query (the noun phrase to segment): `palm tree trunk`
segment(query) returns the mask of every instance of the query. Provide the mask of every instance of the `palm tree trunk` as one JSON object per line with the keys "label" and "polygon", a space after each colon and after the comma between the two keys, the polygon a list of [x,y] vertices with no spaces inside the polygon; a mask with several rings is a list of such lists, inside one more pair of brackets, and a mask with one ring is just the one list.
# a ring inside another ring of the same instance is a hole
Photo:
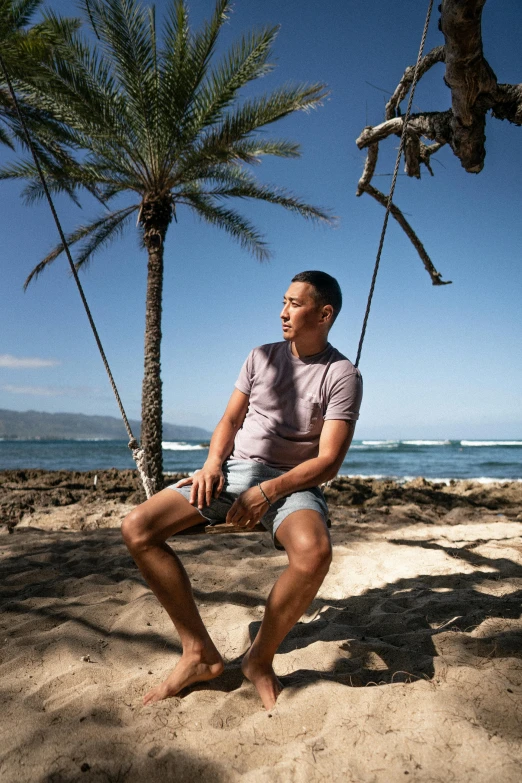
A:
{"label": "palm tree trunk", "polygon": [[162,436],[162,389],[160,351],[161,347],[161,325],[162,309],[164,241],[168,226],[172,218],[172,204],[169,198],[144,200],[141,212],[141,221],[144,231],[144,242],[148,252],[148,266],[145,329],[144,372],[142,391],[142,408],[141,443],[146,452],[150,474],[155,483],[155,491],[163,489]]}

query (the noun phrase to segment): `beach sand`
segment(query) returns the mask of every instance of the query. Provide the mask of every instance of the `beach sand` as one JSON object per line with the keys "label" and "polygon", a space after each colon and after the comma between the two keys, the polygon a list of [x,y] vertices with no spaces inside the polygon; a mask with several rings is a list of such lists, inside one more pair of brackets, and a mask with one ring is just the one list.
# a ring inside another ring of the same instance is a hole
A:
{"label": "beach sand", "polygon": [[181,651],[169,620],[141,578],[123,544],[117,525],[138,497],[133,472],[100,471],[94,490],[94,474],[5,471],[0,476],[2,605],[0,675],[1,700],[0,777],[3,783],[140,782],[237,781],[244,783],[296,783],[327,780],[362,783],[460,781],[518,783],[522,777],[522,483],[433,485],[420,479],[401,486],[389,481],[337,480],[329,491],[334,553],[332,568],[310,609],[285,640],[274,662],[285,688],[273,713],[265,712],[253,687],[241,677],[239,662],[258,628],[266,595],[285,564],[285,554],[275,550],[267,534],[187,535],[170,540],[187,568],[204,621],[227,662],[221,678],[192,688],[183,696],[143,708],[142,695],[170,671]]}

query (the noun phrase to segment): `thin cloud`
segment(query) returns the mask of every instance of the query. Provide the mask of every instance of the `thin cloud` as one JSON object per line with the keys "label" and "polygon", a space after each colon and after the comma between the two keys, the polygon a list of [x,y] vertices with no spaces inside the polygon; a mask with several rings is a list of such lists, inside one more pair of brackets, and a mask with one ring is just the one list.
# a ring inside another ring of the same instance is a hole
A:
{"label": "thin cloud", "polygon": [[9,384],[5,384],[0,387],[2,391],[13,394],[17,394],[39,396],[63,396],[69,393],[67,390],[49,386],[21,386]]}
{"label": "thin cloud", "polygon": [[73,387],[67,386],[61,387],[53,386],[31,385],[25,385],[3,384],[0,388],[1,391],[12,394],[49,397],[73,397],[77,398],[94,397],[98,399],[106,399],[109,395],[104,391],[91,387],[85,386]]}
{"label": "thin cloud", "polygon": [[60,364],[59,360],[51,359],[46,359],[35,357],[16,357],[9,354],[0,354],[0,367],[6,368],[25,369],[25,368],[30,369],[56,366]]}

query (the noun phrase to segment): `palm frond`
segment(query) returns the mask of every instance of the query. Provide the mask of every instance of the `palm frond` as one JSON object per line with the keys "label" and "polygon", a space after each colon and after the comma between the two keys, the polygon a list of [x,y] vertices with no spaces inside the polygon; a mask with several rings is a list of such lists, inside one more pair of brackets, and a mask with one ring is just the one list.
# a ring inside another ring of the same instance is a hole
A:
{"label": "palm frond", "polygon": [[208,79],[196,96],[196,107],[194,119],[194,125],[200,129],[210,126],[221,117],[224,109],[231,104],[240,89],[252,81],[265,75],[272,70],[274,64],[268,63],[268,58],[272,51],[272,46],[279,30],[278,26],[266,28],[260,31],[254,31],[244,37],[229,50],[222,63],[212,71]]}
{"label": "palm frond", "polygon": [[36,36],[40,37],[50,46],[59,48],[64,42],[69,40],[81,27],[81,20],[74,17],[63,17],[48,9],[42,10],[42,21],[30,28],[27,32],[27,40],[30,41]]}
{"label": "palm frond", "polygon": [[205,182],[213,185],[218,183],[231,186],[240,185],[246,183],[256,183],[256,178],[242,166],[235,163],[230,163],[210,165],[205,161],[202,161],[199,167],[195,167],[183,176],[178,179],[178,190],[182,189],[184,185],[201,187],[201,183]]}
{"label": "palm frond", "polygon": [[261,158],[267,155],[284,158],[296,158],[300,157],[300,145],[294,142],[287,140],[270,138],[268,139],[257,136],[253,138],[243,139],[233,144],[231,150],[235,158],[251,165],[255,165],[261,162]]}
{"label": "palm frond", "polygon": [[179,182],[188,181],[193,178],[198,179],[210,179],[213,175],[209,172],[218,171],[229,166],[235,167],[239,162],[248,164],[252,166],[260,164],[262,156],[269,155],[285,158],[296,158],[300,156],[300,145],[286,140],[269,139],[258,137],[242,139],[231,144],[216,144],[213,149],[208,145],[201,155],[193,154],[181,161],[175,173],[174,181]]}
{"label": "palm frond", "polygon": [[89,262],[94,254],[113,241],[123,233],[130,221],[132,215],[139,210],[139,205],[136,204],[124,209],[110,213],[109,215],[102,218],[98,227],[92,230],[83,244],[76,258],[76,268],[79,269]]}
{"label": "palm frond", "polygon": [[41,83],[37,83],[34,92],[29,94],[36,104],[49,109],[59,120],[77,129],[81,123],[86,133],[104,130],[104,135],[116,134],[116,138],[121,137],[124,117],[122,110],[122,101],[109,63],[101,57],[76,35],[73,35],[61,51],[55,55],[52,68],[47,69]]}
{"label": "palm frond", "polygon": [[11,137],[6,129],[0,124],[0,143],[5,145],[14,150],[14,145],[12,141]]}
{"label": "palm frond", "polygon": [[198,216],[208,223],[224,230],[261,261],[268,259],[271,254],[265,241],[260,233],[250,221],[235,210],[225,208],[218,204],[210,197],[195,190],[184,192],[182,202],[192,208]]}
{"label": "palm frond", "polygon": [[34,14],[42,4],[42,0],[10,0],[7,2],[3,0],[2,5],[2,20],[12,29],[19,30],[28,25]]}
{"label": "palm frond", "polygon": [[164,33],[164,47],[162,52],[163,78],[172,99],[175,87],[182,79],[189,55],[190,47],[190,30],[187,6],[183,0],[178,0],[169,6],[167,12]]}
{"label": "palm frond", "polygon": [[[263,153],[263,140],[256,137],[253,142],[248,137],[260,128],[272,123],[296,111],[306,110],[319,104],[327,94],[325,86],[320,84],[283,87],[272,93],[247,101],[235,111],[226,116],[219,125],[200,135],[190,151],[185,157],[182,166],[188,170],[199,161],[207,160],[209,164],[243,160],[248,163],[255,163],[259,154]],[[269,150],[269,145],[264,146],[265,154],[278,154]],[[256,154],[256,142],[259,146],[259,150]],[[280,151],[285,154],[284,145]]]}
{"label": "palm frond", "polygon": [[[13,21],[8,12],[13,10],[13,0],[0,0],[0,38],[2,49],[2,57],[12,80],[16,80],[18,88],[23,88],[35,78],[41,77],[43,64],[51,60],[55,49],[60,47],[64,40],[79,28],[80,20],[73,18],[67,19],[50,12],[43,13],[43,20],[28,28],[18,25],[18,18]],[[27,25],[31,14],[21,14],[20,19]],[[4,81],[4,75],[0,72],[0,82]],[[42,3],[31,3],[37,6]]]}
{"label": "palm frond", "polygon": [[90,0],[91,13],[96,25],[97,32],[104,46],[106,56],[110,62],[118,83],[123,90],[134,128],[137,132],[141,143],[146,145],[149,164],[153,169],[155,159],[152,138],[154,126],[156,99],[156,55],[149,13],[135,0]]}
{"label": "palm frond", "polygon": [[249,82],[262,76],[273,67],[266,62],[278,28],[268,28],[259,32],[254,32],[237,43],[225,58],[223,63],[203,80],[203,73],[193,69],[188,76],[184,73],[183,94],[178,100],[180,86],[164,79],[163,90],[164,123],[171,128],[176,128],[176,133],[169,132],[170,139],[167,168],[169,164],[171,155],[177,156],[186,149],[203,130],[213,124],[221,117],[223,112],[235,99],[239,90]]}
{"label": "palm frond", "polygon": [[217,0],[215,5],[214,12],[210,20],[204,22],[201,30],[194,33],[191,47],[192,51],[192,60],[195,67],[196,79],[193,83],[193,90],[196,90],[204,76],[213,54],[222,25],[228,20],[231,4],[230,0]]}
{"label": "palm frond", "polygon": [[201,188],[201,194],[212,199],[223,199],[234,198],[260,200],[281,206],[290,211],[294,212],[307,219],[333,225],[337,221],[328,210],[308,204],[285,189],[273,187],[250,180],[229,185],[220,185],[206,190]]}
{"label": "palm frond", "polygon": [[89,149],[96,155],[101,155],[110,159],[112,164],[121,167],[132,168],[144,183],[151,181],[150,167],[143,153],[143,146],[129,119],[129,108],[125,97],[116,81],[109,61],[101,57],[75,34],[55,55],[52,69],[48,69],[46,81],[38,84],[30,99],[50,112],[68,127],[70,143],[79,148]]}
{"label": "palm frond", "polygon": [[[21,193],[24,202],[28,205],[40,200],[45,197],[45,192],[38,172],[32,160],[28,160],[15,163],[8,164],[0,168],[0,180],[15,179],[21,180],[27,182]],[[47,173],[46,182],[49,192],[53,194],[66,193],[77,206],[81,206],[76,192],[79,187],[69,179],[63,176],[55,177],[49,175],[49,167],[47,167]]]}
{"label": "palm frond", "polygon": [[162,55],[162,103],[166,108],[170,108],[169,117],[174,119],[176,125],[180,126],[194,99],[198,88],[204,78],[216,44],[221,27],[228,17],[228,12],[231,4],[229,0],[217,0],[213,15],[209,21],[205,22],[201,31],[192,34],[190,27],[186,0],[175,0],[168,11]]}
{"label": "palm frond", "polygon": [[[139,205],[136,204],[105,215],[77,228],[66,237],[67,245],[70,247],[81,241],[85,241],[76,259],[76,265],[77,270],[86,263],[95,252],[114,239],[124,230],[133,212],[138,211]],[[64,244],[60,243],[31,271],[24,284],[24,290],[35,279],[55,260],[65,251]]]}
{"label": "palm frond", "polygon": [[328,93],[326,87],[322,82],[313,84],[291,85],[283,86],[268,94],[246,101],[237,109],[226,116],[215,131],[210,134],[218,139],[231,141],[240,139],[261,127],[283,118],[296,111],[307,111],[317,106],[324,100]]}
{"label": "palm frond", "polygon": [[[92,175],[87,167],[82,167],[62,150],[58,156],[49,155],[33,141],[45,179],[48,190],[52,194],[66,193],[76,205],[80,206],[77,193],[83,189],[99,200],[106,202],[98,184],[98,177]],[[17,160],[0,167],[0,180],[21,180],[27,183],[21,194],[24,201],[28,205],[37,202],[46,196],[45,191],[38,171],[32,158]]]}

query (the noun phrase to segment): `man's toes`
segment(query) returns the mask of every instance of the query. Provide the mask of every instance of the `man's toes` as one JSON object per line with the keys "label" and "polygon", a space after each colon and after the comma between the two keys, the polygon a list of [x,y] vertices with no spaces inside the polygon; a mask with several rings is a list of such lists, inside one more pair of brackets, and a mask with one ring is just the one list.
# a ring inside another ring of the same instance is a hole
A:
{"label": "man's toes", "polygon": [[154,691],[149,691],[143,698],[143,705],[146,706],[154,701]]}

